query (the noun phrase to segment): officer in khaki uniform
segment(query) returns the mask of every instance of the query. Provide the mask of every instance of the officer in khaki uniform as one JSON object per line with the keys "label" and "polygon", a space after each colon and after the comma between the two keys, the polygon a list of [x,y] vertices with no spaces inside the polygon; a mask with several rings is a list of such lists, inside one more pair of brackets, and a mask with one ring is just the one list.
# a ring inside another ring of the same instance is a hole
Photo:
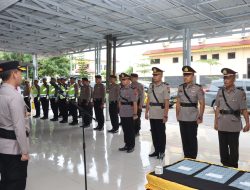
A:
{"label": "officer in khaki uniform", "polygon": [[49,96],[51,107],[53,114],[54,115],[52,119],[49,120],[52,121],[58,121],[58,85],[56,83],[56,79],[53,77],[52,77],[50,82],[49,91]]}
{"label": "officer in khaki uniform", "polygon": [[93,94],[93,99],[95,115],[97,120],[98,124],[96,128],[93,129],[95,130],[99,130],[99,131],[103,130],[104,124],[104,113],[103,113],[105,98],[105,87],[102,83],[102,79],[101,75],[96,75],[95,77],[96,83],[94,87]]}
{"label": "officer in khaki uniform", "polygon": [[[183,149],[184,155],[185,158],[189,158],[196,159],[198,150],[197,132],[198,128],[198,124],[202,123],[205,106],[204,92],[201,86],[193,82],[195,70],[189,66],[183,66],[182,70],[183,72],[183,77],[184,83],[179,86],[177,95],[176,110],[176,116],[179,123]],[[199,102],[199,107],[197,106]]]}
{"label": "officer in khaki uniform", "polygon": [[21,71],[26,70],[20,66],[18,61],[9,61],[7,62],[0,63],[0,78],[2,78],[3,82],[0,89],[0,175],[1,173],[0,188],[2,190],[25,190],[26,184],[27,173],[27,169],[29,157],[29,141],[28,137],[29,133],[29,129],[26,125],[25,119],[27,111],[24,101],[20,93],[16,90],[18,86],[20,86],[22,79]]}
{"label": "officer in khaki uniform", "polygon": [[30,95],[31,93],[31,89],[29,80],[25,80],[24,84],[24,88],[23,95],[24,99],[27,109],[27,110],[30,114],[31,110],[31,105],[30,101],[31,99]]}
{"label": "officer in khaki uniform", "polygon": [[141,117],[142,109],[144,101],[144,86],[140,83],[138,81],[138,74],[134,73],[132,73],[131,76],[131,82],[132,80],[131,87],[135,89],[136,89],[136,90],[138,94],[138,99],[137,103],[138,105],[138,109],[137,113],[138,115],[138,119],[136,120],[134,125],[135,133],[136,136],[139,136],[139,132],[141,128]]}
{"label": "officer in khaki uniform", "polygon": [[34,84],[31,88],[31,92],[34,99],[34,104],[36,112],[36,114],[32,117],[35,118],[39,118],[40,116],[40,87],[38,83],[38,79],[35,79],[34,82]]}
{"label": "officer in khaki uniform", "polygon": [[76,125],[78,124],[78,120],[77,107],[75,105],[77,101],[78,95],[78,88],[79,88],[77,83],[75,82],[76,78],[74,77],[70,77],[70,82],[68,91],[69,105],[69,111],[72,116],[73,120],[70,124],[71,125]]}
{"label": "officer in khaki uniform", "polygon": [[40,88],[40,99],[42,106],[44,116],[40,119],[48,119],[49,103],[49,85],[47,83],[47,78],[44,77],[43,79],[43,83]]}
{"label": "officer in khaki uniform", "polygon": [[137,94],[136,90],[131,87],[130,80],[130,76],[125,73],[122,73],[121,75],[123,87],[120,89],[119,104],[119,114],[121,118],[121,123],[124,134],[124,138],[125,146],[121,148],[118,149],[121,151],[127,151],[127,153],[130,153],[134,151],[135,143],[135,139],[134,122],[137,118],[138,120],[137,111]]}
{"label": "officer in khaki uniform", "polygon": [[153,153],[149,154],[149,157],[153,157],[157,156],[158,159],[162,157],[165,153],[166,139],[166,134],[165,132],[166,128],[165,123],[166,123],[168,119],[169,103],[170,93],[170,89],[167,83],[163,82],[162,83],[163,73],[164,71],[156,67],[152,67],[153,75],[153,83],[150,84],[148,91],[148,98],[146,106],[145,117],[146,119],[150,119],[151,134],[155,151]]}
{"label": "officer in khaki uniform", "polygon": [[91,102],[91,97],[92,93],[91,90],[92,90],[89,84],[89,82],[87,78],[85,77],[86,78],[82,78],[82,84],[79,99],[79,104],[85,112],[81,113],[83,117],[83,123],[84,125],[80,127],[85,127],[85,128],[90,126],[91,122],[92,110],[91,112],[92,107]]}
{"label": "officer in khaki uniform", "polygon": [[117,77],[114,75],[110,75],[110,82],[109,89],[107,89],[107,93],[109,93],[109,110],[110,118],[112,126],[112,129],[108,130],[108,132],[113,133],[117,133],[119,128],[119,122],[118,113],[119,115],[118,106],[118,101],[119,97],[120,87],[118,84],[116,84]]}
{"label": "officer in khaki uniform", "polygon": [[[247,109],[246,94],[242,88],[237,87],[234,85],[236,72],[228,68],[223,68],[221,71],[224,76],[224,87],[218,91],[215,104],[216,105],[215,118],[215,122],[214,127],[218,132],[221,163],[225,166],[238,168],[239,152],[239,139],[240,131],[243,129],[243,132],[247,132],[250,128],[249,121],[249,117]],[[241,120],[241,114],[243,115],[247,125],[243,128]]]}

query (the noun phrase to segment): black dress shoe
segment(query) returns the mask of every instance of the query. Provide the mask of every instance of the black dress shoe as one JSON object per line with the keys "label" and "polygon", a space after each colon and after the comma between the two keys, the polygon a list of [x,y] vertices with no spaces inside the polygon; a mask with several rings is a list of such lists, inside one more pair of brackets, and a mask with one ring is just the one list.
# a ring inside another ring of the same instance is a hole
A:
{"label": "black dress shoe", "polygon": [[59,120],[55,118],[51,118],[53,119],[50,119],[50,121],[57,121]]}
{"label": "black dress shoe", "polygon": [[129,149],[125,146],[121,148],[119,148],[119,151],[127,151]]}
{"label": "black dress shoe", "polygon": [[141,136],[140,135],[139,131],[138,133],[135,134],[135,137]]}
{"label": "black dress shoe", "polygon": [[101,127],[96,130],[101,131],[104,129],[104,128],[105,127]]}
{"label": "black dress shoe", "polygon": [[66,120],[61,120],[60,123],[68,123],[68,121]]}
{"label": "black dress shoe", "polygon": [[148,157],[152,157],[159,156],[159,153],[155,152],[154,152],[148,155],[150,156]]}
{"label": "black dress shoe", "polygon": [[118,130],[114,130],[110,133],[114,133],[112,134],[117,133],[118,133]]}
{"label": "black dress shoe", "polygon": [[131,148],[127,150],[127,153],[132,153],[134,150],[134,148]]}
{"label": "black dress shoe", "polygon": [[34,118],[39,118],[40,116],[39,115],[35,115],[35,116],[32,117]]}
{"label": "black dress shoe", "polygon": [[70,125],[78,125],[78,122],[74,121],[70,123],[68,124]]}
{"label": "black dress shoe", "polygon": [[100,127],[98,126],[94,128],[92,129],[94,130],[99,130]]}
{"label": "black dress shoe", "polygon": [[45,120],[49,118],[47,117],[43,117],[39,119]]}
{"label": "black dress shoe", "polygon": [[110,133],[113,133],[113,129],[107,131]]}

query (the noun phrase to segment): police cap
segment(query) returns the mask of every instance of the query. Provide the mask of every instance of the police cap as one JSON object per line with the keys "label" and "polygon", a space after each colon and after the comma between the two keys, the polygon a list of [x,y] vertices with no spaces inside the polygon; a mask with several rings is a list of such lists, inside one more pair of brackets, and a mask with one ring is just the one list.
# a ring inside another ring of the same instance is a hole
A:
{"label": "police cap", "polygon": [[184,73],[188,74],[192,73],[196,73],[196,72],[192,67],[188,66],[183,66],[182,69],[183,73],[186,74]]}
{"label": "police cap", "polygon": [[157,67],[154,67],[152,68],[153,74],[157,74],[165,72]]}
{"label": "police cap", "polygon": [[237,75],[235,74],[238,73],[233,70],[228,68],[223,68],[221,71],[221,73],[225,76]]}
{"label": "police cap", "polygon": [[82,77],[82,81],[88,81],[88,78],[84,77],[83,79]]}
{"label": "police cap", "polygon": [[135,73],[131,73],[131,77],[133,77],[138,78],[138,74]]}
{"label": "police cap", "polygon": [[4,61],[0,63],[0,73],[3,72],[11,70],[17,69],[21,71],[25,71],[26,69],[26,68],[19,65],[21,64],[17,61]]}
{"label": "police cap", "polygon": [[121,73],[120,75],[122,79],[130,79],[130,75],[129,75],[125,73]]}

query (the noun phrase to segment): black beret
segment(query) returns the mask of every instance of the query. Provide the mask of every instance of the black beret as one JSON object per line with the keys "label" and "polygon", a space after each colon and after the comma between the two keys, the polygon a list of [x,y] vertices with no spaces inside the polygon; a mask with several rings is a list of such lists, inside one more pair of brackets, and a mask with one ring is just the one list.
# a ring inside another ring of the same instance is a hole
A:
{"label": "black beret", "polygon": [[164,72],[164,71],[156,67],[153,67],[152,69],[153,73],[159,73],[160,71],[160,73]]}
{"label": "black beret", "polygon": [[100,75],[96,75],[95,78],[101,79],[103,77]]}
{"label": "black beret", "polygon": [[228,68],[223,68],[221,71],[221,73],[225,76],[236,75],[234,74],[238,73],[233,70]]}
{"label": "black beret", "polygon": [[183,73],[196,73],[196,72],[192,67],[188,66],[183,66],[182,69]]}
{"label": "black beret", "polygon": [[26,68],[19,65],[21,64],[17,61],[4,61],[0,63],[0,73],[5,71],[17,69],[23,71],[27,70],[26,69]]}
{"label": "black beret", "polygon": [[81,79],[84,81],[88,81],[88,78],[85,77]]}
{"label": "black beret", "polygon": [[134,77],[138,78],[138,74],[134,73],[131,73],[131,77]]}

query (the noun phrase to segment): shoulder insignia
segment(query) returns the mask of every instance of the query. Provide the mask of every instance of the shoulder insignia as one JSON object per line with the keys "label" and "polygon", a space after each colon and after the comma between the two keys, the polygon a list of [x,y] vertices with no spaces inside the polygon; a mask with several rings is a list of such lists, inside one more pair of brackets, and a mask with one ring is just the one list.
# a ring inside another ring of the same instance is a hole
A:
{"label": "shoulder insignia", "polygon": [[239,90],[243,91],[245,90],[241,87],[235,87]]}

